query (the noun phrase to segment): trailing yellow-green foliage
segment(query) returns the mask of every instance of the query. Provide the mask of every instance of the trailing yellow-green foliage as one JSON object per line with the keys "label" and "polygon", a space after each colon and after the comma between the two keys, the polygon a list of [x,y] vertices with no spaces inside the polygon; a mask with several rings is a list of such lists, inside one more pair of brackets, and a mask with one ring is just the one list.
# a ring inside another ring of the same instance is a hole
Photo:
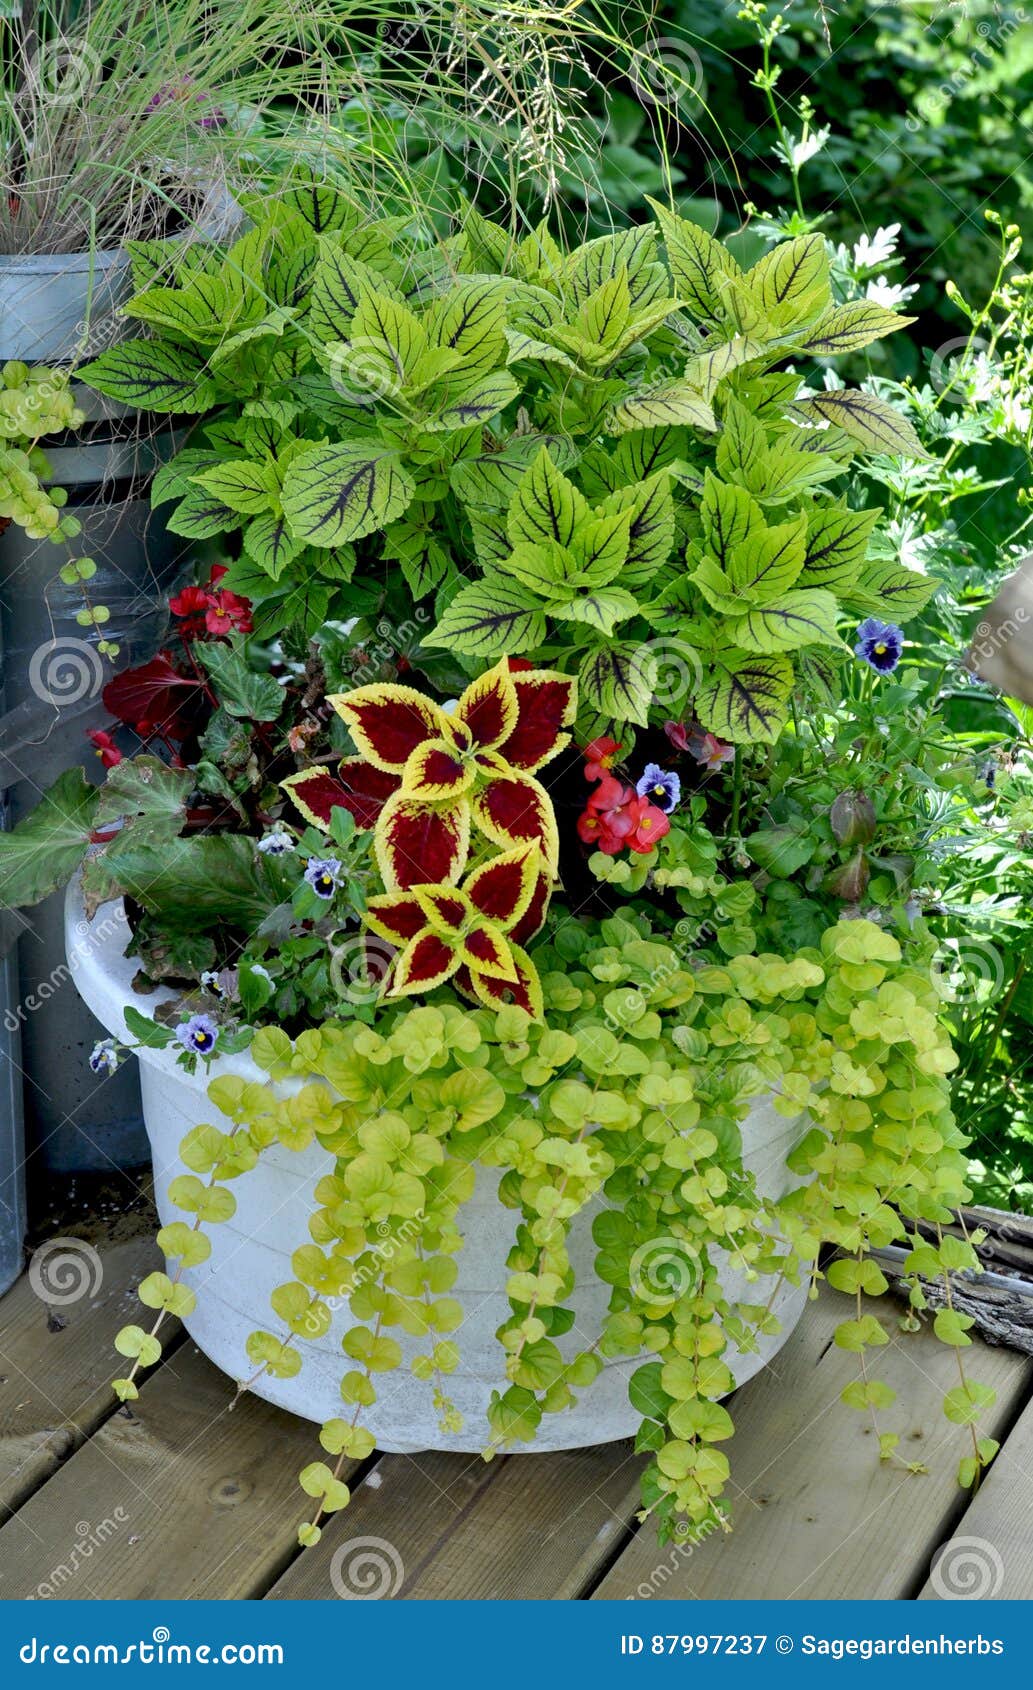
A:
{"label": "trailing yellow-green foliage", "polygon": [[[867,1355],[889,1341],[889,1329],[862,1299],[887,1289],[870,1249],[908,1240],[910,1272],[945,1277],[975,1262],[972,1247],[951,1238],[926,1243],[918,1223],[937,1230],[965,1195],[963,1141],[954,1123],[946,1077],[956,1062],[941,1024],[924,931],[903,942],[868,920],[842,920],[791,960],[748,952],[700,968],[638,913],[590,923],[557,916],[537,956],[546,1003],[544,1025],[515,1007],[460,1009],[445,993],[421,1007],[384,1008],[375,1025],[328,1023],[292,1039],[275,1027],[256,1033],[250,1051],[269,1083],[220,1076],[208,1089],[228,1128],[198,1127],[186,1136],[171,1200],[189,1216],[158,1235],[176,1275],[149,1275],[142,1300],[159,1311],[152,1330],[125,1328],[117,1345],[135,1364],[115,1389],[132,1398],[136,1372],[161,1354],[157,1331],[165,1314],[189,1314],[194,1299],[178,1276],[208,1255],[202,1226],[230,1220],[236,1208],[231,1186],[274,1143],[299,1152],[317,1141],[336,1161],[316,1188],[308,1240],[299,1239],[291,1279],[272,1295],[274,1321],[247,1342],[255,1373],[289,1378],[303,1366],[300,1345],[327,1333],[334,1303],[347,1298],[353,1322],[343,1335],[342,1410],[319,1434],[328,1459],[307,1466],[300,1481],[317,1506],[300,1539],[316,1542],[321,1518],[349,1502],[342,1466],[371,1452],[374,1439],[362,1416],[377,1400],[377,1377],[402,1365],[396,1331],[426,1340],[412,1370],[431,1390],[443,1429],[459,1429],[447,1382],[461,1355],[462,1306],[451,1295],[462,1238],[457,1222],[479,1166],[500,1173],[499,1199],[515,1214],[515,1243],[498,1270],[512,1311],[499,1330],[499,1381],[484,1430],[486,1454],[534,1436],[544,1414],[561,1412],[592,1384],[606,1357],[642,1357],[629,1392],[643,1419],[636,1446],[653,1456],[642,1482],[643,1514],[656,1516],[662,1536],[693,1534],[724,1521],[731,1417],[719,1401],[734,1385],[729,1360],[778,1326],[768,1301],[729,1303],[718,1279],[715,1251],[728,1252],[750,1279],[818,1280],[822,1245],[839,1247],[828,1278],[857,1303],[836,1341],[859,1355],[863,1375],[843,1399],[868,1413],[892,1407],[893,1391],[867,1373]],[[739,1125],[753,1099],[774,1089],[776,1111],[801,1127],[789,1164],[798,1186],[778,1202],[764,1199],[743,1163]],[[570,1329],[573,1276],[567,1244],[571,1220],[601,1195],[606,1205],[594,1221],[597,1273],[611,1288],[609,1312],[584,1348],[565,1355],[556,1340]],[[973,1430],[960,1478],[971,1484],[996,1447],[974,1429],[993,1392],[966,1380],[946,1397],[945,1414]],[[936,1318],[937,1335],[961,1351],[967,1320],[946,1310]],[[666,1252],[662,1275],[641,1270],[658,1239]],[[897,1434],[887,1429],[879,1447],[893,1460]]]}

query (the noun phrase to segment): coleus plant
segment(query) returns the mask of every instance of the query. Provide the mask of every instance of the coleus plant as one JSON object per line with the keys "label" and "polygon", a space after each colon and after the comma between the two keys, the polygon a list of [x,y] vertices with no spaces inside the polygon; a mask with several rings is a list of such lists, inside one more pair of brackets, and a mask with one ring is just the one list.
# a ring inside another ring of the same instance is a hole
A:
{"label": "coleus plant", "polygon": [[534,775],[568,744],[577,706],[575,682],[558,672],[520,668],[505,659],[471,683],[450,711],[411,687],[381,684],[331,696],[329,701],[347,725],[362,756],[344,759],[333,773],[319,766],[303,770],[282,783],[301,813],[316,826],[327,826],[334,806],[347,808],[360,827],[373,827],[377,862],[388,890],[405,889],[424,882],[457,882],[467,862],[472,826],[497,845],[534,844],[541,858],[541,876],[556,872],[559,846],[555,815],[548,794]]}
{"label": "coleus plant", "polygon": [[656,205],[655,222],[562,251],[543,227],[520,241],[472,211],[443,239],[415,238],[410,221],[302,178],[275,199],[246,201],[255,226],[226,252],[199,245],[178,253],[151,242],[133,251],[139,291],[127,308],[154,336],[111,347],[84,374],[101,392],[150,409],[205,417],[194,439],[155,480],[155,500],[176,500],[172,529],[194,537],[241,536],[226,588],[252,598],[259,633],[305,638],[327,618],[378,610],[397,579],[428,612],[429,632],[411,660],[431,666],[446,649],[472,672],[508,651],[578,679],[585,739],[612,725],[655,726],[675,701],[655,696],[671,653],[685,676],[675,713],[732,744],[776,738],[802,670],[825,672],[861,615],[898,623],[924,606],[935,584],[891,559],[867,559],[878,510],[854,510],[832,488],[858,454],[923,456],[912,427],[881,397],[799,372],[858,350],[909,321],[872,301],[834,302],[824,241],[812,234],[777,245],[748,271],[708,232]]}
{"label": "coleus plant", "polygon": [[[347,810],[361,830],[372,829],[374,854],[387,891],[366,901],[363,916],[366,927],[398,950],[384,984],[388,996],[426,992],[454,976],[458,987],[489,1005],[510,1001],[538,1017],[543,1008],[536,969],[519,942],[537,934],[545,920],[559,859],[559,834],[551,798],[534,774],[567,746],[577,706],[575,682],[561,673],[531,669],[506,659],[471,683],[449,711],[407,685],[372,685],[329,697],[363,756],[344,758],[334,771],[313,765],[281,783],[300,812],[317,827],[330,829],[335,811]],[[480,863],[460,886],[471,853],[471,835],[511,848]]]}
{"label": "coleus plant", "polygon": [[535,965],[517,940],[533,937],[544,922],[548,901],[538,890],[545,883],[538,846],[532,843],[490,858],[472,872],[461,886],[425,884],[371,898],[363,914],[366,926],[399,950],[386,982],[387,996],[420,995],[454,977],[460,989],[492,1008],[511,1001],[536,1019],[543,1018],[542,991]]}

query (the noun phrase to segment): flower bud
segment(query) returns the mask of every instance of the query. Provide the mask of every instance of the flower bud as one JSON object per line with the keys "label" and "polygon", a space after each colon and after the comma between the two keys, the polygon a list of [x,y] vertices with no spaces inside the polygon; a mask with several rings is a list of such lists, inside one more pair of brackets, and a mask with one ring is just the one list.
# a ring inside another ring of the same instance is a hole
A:
{"label": "flower bud", "polygon": [[866,794],[859,790],[851,790],[840,794],[834,801],[829,812],[830,825],[837,842],[844,845],[869,843],[875,835],[876,819],[874,806]]}
{"label": "flower bud", "polygon": [[827,891],[851,904],[856,904],[864,895],[870,879],[870,870],[863,848],[859,846],[856,852],[844,866],[826,878],[825,887]]}

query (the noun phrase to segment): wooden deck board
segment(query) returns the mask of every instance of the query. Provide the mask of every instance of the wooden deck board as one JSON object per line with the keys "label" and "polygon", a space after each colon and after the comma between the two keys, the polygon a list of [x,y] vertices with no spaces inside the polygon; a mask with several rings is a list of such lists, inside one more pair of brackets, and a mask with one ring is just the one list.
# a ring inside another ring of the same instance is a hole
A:
{"label": "wooden deck board", "polygon": [[148,1378],[130,1415],[111,1409],[112,1335],[133,1312],[133,1286],[154,1259],[141,1241],[106,1252],[103,1295],[61,1311],[64,1329],[48,1332],[46,1314],[24,1279],[0,1305],[0,1494],[16,1512],[0,1529],[0,1597],[130,1598],[263,1597],[278,1600],[384,1593],[405,1599],[499,1599],[910,1596],[922,1585],[936,1546],[961,1535],[986,1540],[1004,1565],[998,1596],[1033,1596],[1033,1543],[1026,1527],[1033,1499],[1033,1405],[1023,1410],[1033,1384],[1033,1362],[1013,1352],[981,1346],[971,1351],[970,1372],[999,1390],[995,1423],[1014,1427],[980,1495],[969,1502],[954,1484],[961,1432],[941,1419],[940,1397],[956,1380],[953,1354],[924,1331],[879,1353],[878,1370],[900,1393],[882,1428],[903,1431],[902,1454],[929,1462],[929,1475],[911,1477],[879,1464],[862,1418],[838,1402],[857,1360],[830,1343],[844,1303],[824,1293],[773,1365],[737,1395],[731,1443],[735,1532],[687,1549],[657,1547],[651,1526],[636,1527],[640,1459],[624,1444],[550,1455],[514,1454],[485,1465],[477,1456],[380,1455],[357,1484],[350,1507],[329,1521],[317,1549],[298,1552],[295,1528],[307,1511],[296,1472],[319,1453],[314,1429],[249,1396],[229,1413],[233,1387],[186,1340]]}
{"label": "wooden deck board", "polygon": [[626,1443],[547,1455],[519,1454],[486,1464],[475,1456],[383,1456],[356,1492],[350,1507],[334,1521],[316,1550],[301,1557],[269,1593],[272,1598],[330,1598],[339,1583],[349,1584],[348,1568],[371,1536],[391,1547],[380,1554],[381,1564],[392,1569],[392,1593],[406,1599],[546,1599],[577,1597],[587,1588],[627,1529],[637,1503],[637,1476],[641,1464]]}
{"label": "wooden deck board", "polygon": [[34,1291],[26,1274],[0,1301],[0,1520],[24,1501],[118,1407],[110,1386],[118,1360],[111,1344],[116,1333],[139,1309],[134,1290],[142,1277],[161,1263],[154,1241],[142,1238],[105,1249],[100,1255],[102,1279],[95,1295],[49,1309]]}
{"label": "wooden deck board", "polygon": [[[955,1356],[928,1331],[899,1336],[878,1353],[871,1372],[897,1390],[897,1402],[880,1417],[880,1430],[901,1432],[900,1456],[928,1463],[928,1473],[913,1476],[877,1459],[872,1429],[860,1414],[840,1403],[841,1388],[857,1376],[857,1358],[831,1344],[833,1329],[842,1317],[842,1301],[828,1294],[810,1306],[800,1327],[773,1364],[739,1393],[732,1411],[737,1432],[725,1447],[732,1465],[732,1534],[716,1533],[695,1547],[658,1549],[651,1530],[643,1526],[594,1593],[595,1598],[902,1598],[912,1594],[945,1525],[964,1504],[955,1473],[964,1445],[940,1411],[943,1393],[957,1382]],[[971,1374],[999,1391],[993,1424],[1004,1425],[1029,1390],[1032,1363],[1011,1351],[983,1347]]]}
{"label": "wooden deck board", "polygon": [[[939,1569],[941,1585],[949,1590],[980,1591],[982,1599],[1033,1600],[1033,1403],[1026,1408],[1011,1431],[980,1490],[944,1541],[945,1559]],[[937,1599],[943,1592],[929,1579],[919,1593],[920,1599]]]}
{"label": "wooden deck board", "polygon": [[[232,1386],[188,1342],[145,1383],[131,1415],[117,1411],[0,1530],[0,1595],[23,1598],[54,1579],[54,1570],[76,1563],[73,1576],[59,1578],[62,1599],[244,1597],[263,1592],[278,1575],[296,1546],[296,1528],[310,1505],[296,1483],[299,1469],[320,1454],[314,1427],[249,1396],[231,1412]],[[86,1559],[71,1556],[76,1543],[101,1536],[101,1546]]]}

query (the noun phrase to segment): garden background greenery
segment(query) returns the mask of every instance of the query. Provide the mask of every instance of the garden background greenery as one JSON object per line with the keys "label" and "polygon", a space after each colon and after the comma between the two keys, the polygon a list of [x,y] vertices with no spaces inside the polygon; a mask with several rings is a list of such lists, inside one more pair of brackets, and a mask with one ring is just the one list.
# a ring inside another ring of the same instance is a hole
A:
{"label": "garden background greenery", "polygon": [[[894,853],[918,854],[917,880],[937,889],[931,915],[944,940],[944,971],[955,981],[950,1021],[963,1064],[955,1084],[962,1126],[973,1138],[977,1195],[995,1205],[1028,1209],[1033,1201],[1033,975],[1028,967],[1033,799],[1028,767],[1033,711],[973,683],[961,661],[982,607],[1029,547],[1030,351],[1029,239],[1033,230],[1033,168],[1028,147],[1033,86],[1033,17],[1025,7],[991,0],[758,4],[751,0],[667,0],[667,4],[516,8],[497,14],[490,57],[498,76],[479,76],[482,102],[409,103],[402,88],[376,108],[356,98],[341,121],[351,146],[404,154],[408,187],[444,216],[468,196],[489,215],[517,195],[530,226],[547,209],[571,242],[649,217],[646,196],[671,193],[676,210],[719,235],[744,263],[753,262],[773,239],[817,229],[831,242],[836,297],[872,299],[916,318],[911,327],[841,361],[838,380],[864,380],[905,409],[932,456],[926,465],[866,464],[851,502],[884,504],[898,559],[930,573],[940,586],[921,618],[909,625],[909,659],[859,750],[856,714],[820,772],[803,766],[782,795],[743,819],[767,868],[786,875],[781,919],[806,925],[807,886],[820,878],[821,830],[813,807],[863,763],[866,782],[881,791],[898,836],[879,845],[891,873]],[[447,19],[425,7],[407,37],[399,22],[379,23],[373,60],[401,38],[438,53]]]}

